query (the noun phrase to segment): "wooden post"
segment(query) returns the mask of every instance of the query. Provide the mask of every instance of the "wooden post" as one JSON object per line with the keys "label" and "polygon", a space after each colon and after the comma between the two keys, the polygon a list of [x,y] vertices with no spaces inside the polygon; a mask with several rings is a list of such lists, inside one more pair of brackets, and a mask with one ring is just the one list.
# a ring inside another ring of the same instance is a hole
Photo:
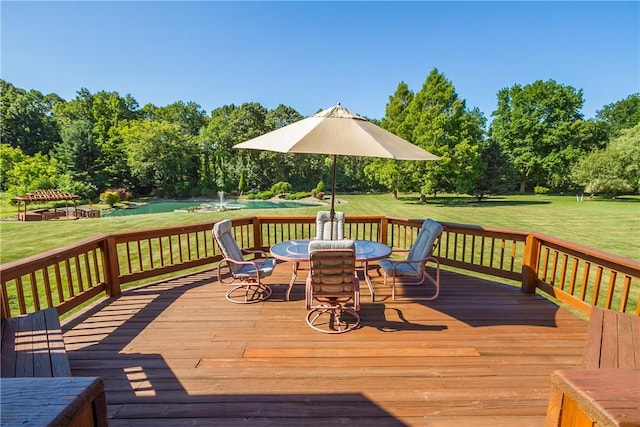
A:
{"label": "wooden post", "polygon": [[257,217],[253,217],[252,222],[253,232],[254,246],[253,250],[263,250],[262,246],[262,237],[261,222],[259,218]]}
{"label": "wooden post", "polygon": [[388,244],[388,220],[386,216],[385,216],[383,217],[382,217],[379,224],[380,229],[379,240],[380,238],[380,243],[387,244]]}
{"label": "wooden post", "polygon": [[121,289],[119,265],[117,249],[114,237],[108,236],[103,242],[102,250],[103,256],[103,265],[105,266],[106,292],[109,297],[119,297],[121,294]]}
{"label": "wooden post", "polygon": [[539,240],[532,234],[527,235],[524,251],[522,271],[522,282],[521,291],[525,293],[535,293],[538,277],[538,271],[540,244]]}

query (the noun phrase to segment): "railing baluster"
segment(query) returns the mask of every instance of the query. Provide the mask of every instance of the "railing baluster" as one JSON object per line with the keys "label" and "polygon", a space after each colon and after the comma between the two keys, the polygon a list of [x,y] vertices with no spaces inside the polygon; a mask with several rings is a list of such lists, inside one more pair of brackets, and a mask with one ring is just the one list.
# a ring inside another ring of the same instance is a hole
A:
{"label": "railing baluster", "polygon": [[103,281],[103,277],[100,273],[101,271],[98,264],[98,257],[97,250],[93,250],[92,252],[92,256],[94,271],[97,283],[101,283]]}
{"label": "railing baluster", "polygon": [[87,280],[87,287],[89,288],[93,286],[92,274],[91,272],[89,258],[89,253],[85,253],[83,257],[84,265],[84,269]]}
{"label": "railing baluster", "polygon": [[25,314],[27,313],[27,309],[26,307],[24,291],[23,287],[22,278],[20,275],[19,277],[17,277],[15,282],[18,301],[19,309],[20,314]]}
{"label": "railing baluster", "polygon": [[578,272],[579,262],[578,258],[574,257],[573,260],[572,272],[571,277],[569,293],[570,294],[572,295],[576,285]]}
{"label": "railing baluster", "polygon": [[72,274],[71,272],[71,268],[69,259],[66,259],[64,262],[67,281],[67,285],[69,292],[69,294],[70,298],[75,296],[75,292]]}
{"label": "railing baluster", "polygon": [[128,273],[130,274],[134,271],[132,270],[131,253],[130,246],[129,242],[126,242],[126,253],[127,259]]}
{"label": "railing baluster", "polygon": [[552,263],[551,278],[550,282],[551,284],[555,284],[555,280],[557,267],[558,255],[559,255],[558,251],[554,251],[553,259]]}
{"label": "railing baluster", "polygon": [[549,260],[549,255],[550,251],[549,248],[545,248],[544,253],[543,261],[542,264],[543,268],[542,275],[541,275],[543,281],[547,281],[548,264]]}
{"label": "railing baluster", "polygon": [[76,277],[77,279],[79,292],[83,292],[84,290],[83,278],[82,276],[81,267],[80,263],[79,256],[74,256],[76,271]]}
{"label": "railing baluster", "polygon": [[494,267],[494,263],[495,245],[495,238],[491,238],[491,247],[490,258],[489,267]]}
{"label": "railing baluster", "polygon": [[[607,294],[606,303],[605,303],[607,308],[611,308],[615,291],[615,287],[617,276],[617,271],[611,271],[610,274]],[[598,266],[598,275],[601,275],[602,268]],[[597,281],[601,280],[598,276]]]}
{"label": "railing baluster", "polygon": [[40,310],[40,300],[38,291],[37,286],[37,282],[35,274],[35,272],[31,272],[29,275],[30,285],[32,296],[32,300],[36,311]]}
{"label": "railing baluster", "polygon": [[[596,275],[594,283],[594,287],[598,289],[599,291],[601,284],[602,274],[603,268],[599,265],[596,270]],[[588,285],[588,282],[585,287],[584,285],[583,287],[580,296],[580,300],[585,301],[586,301],[586,297]]]}
{"label": "railing baluster", "polygon": [[48,265],[41,269],[45,288],[45,294],[47,302],[47,307],[52,307],[54,306],[51,286],[48,269]]}
{"label": "railing baluster", "polygon": [[143,260],[141,244],[141,240],[137,240],[137,255],[139,271],[143,271],[144,270],[143,265]]}
{"label": "railing baluster", "polygon": [[[588,285],[589,279],[591,262],[585,262],[585,264],[583,274],[582,289],[584,290]],[[572,295],[574,295],[573,293],[572,291]]]}
{"label": "railing baluster", "polygon": [[567,254],[563,254],[563,258],[562,262],[561,271],[560,286],[558,287],[562,290],[564,290],[567,268],[568,260],[568,256]]}
{"label": "railing baluster", "polygon": [[58,303],[60,304],[66,300],[64,295],[63,288],[62,276],[61,273],[59,263],[54,264],[54,270],[56,281],[56,286],[58,293]]}

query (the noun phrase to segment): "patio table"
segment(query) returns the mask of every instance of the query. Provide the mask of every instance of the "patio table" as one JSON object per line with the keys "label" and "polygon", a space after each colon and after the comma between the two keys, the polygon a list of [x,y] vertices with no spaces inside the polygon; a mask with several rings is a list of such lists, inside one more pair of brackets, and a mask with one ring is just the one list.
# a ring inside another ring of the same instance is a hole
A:
{"label": "patio table", "polygon": [[[309,257],[308,252],[308,248],[310,240],[290,240],[281,242],[271,247],[270,252],[273,257],[280,260],[293,262],[293,270],[286,296],[287,301],[290,299],[290,293],[296,280],[300,262],[308,261]],[[368,273],[368,263],[372,261],[379,260],[388,257],[391,253],[391,248],[385,244],[377,242],[364,240],[354,240],[356,261],[362,264],[357,270],[362,272],[365,280],[370,291],[372,302],[374,301],[375,295],[372,283]]]}

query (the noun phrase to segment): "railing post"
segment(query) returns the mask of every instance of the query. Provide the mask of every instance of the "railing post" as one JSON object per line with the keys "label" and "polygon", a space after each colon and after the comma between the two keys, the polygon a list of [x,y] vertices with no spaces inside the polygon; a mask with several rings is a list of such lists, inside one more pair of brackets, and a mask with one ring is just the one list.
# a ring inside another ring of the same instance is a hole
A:
{"label": "railing post", "polygon": [[261,222],[259,218],[257,217],[253,217],[252,222],[253,226],[253,230],[254,250],[262,250],[262,235]]}
{"label": "railing post", "polygon": [[522,271],[522,282],[521,291],[525,293],[535,293],[538,279],[538,271],[540,244],[539,240],[532,234],[528,234],[526,238],[524,253]]}
{"label": "railing post", "polygon": [[117,249],[115,238],[109,235],[103,242],[103,259],[105,267],[106,283],[107,287],[106,292],[109,297],[119,297],[121,293],[120,273]]}
{"label": "railing post", "polygon": [[388,220],[386,216],[383,216],[380,221],[380,236],[379,234],[380,243],[387,244],[388,244]]}

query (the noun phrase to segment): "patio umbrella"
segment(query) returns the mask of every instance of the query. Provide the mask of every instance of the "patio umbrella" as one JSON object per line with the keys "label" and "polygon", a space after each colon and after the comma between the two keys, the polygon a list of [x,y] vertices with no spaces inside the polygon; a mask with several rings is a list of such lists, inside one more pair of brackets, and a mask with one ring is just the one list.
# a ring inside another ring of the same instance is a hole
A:
{"label": "patio umbrella", "polygon": [[[288,153],[325,154],[333,156],[333,173],[330,216],[332,229],[335,212],[336,166],[338,155],[376,157],[403,160],[440,160],[438,157],[407,141],[391,133],[345,108],[339,104],[304,119],[268,133],[235,145],[234,148],[252,149]],[[329,236],[334,236],[331,228]]]}

